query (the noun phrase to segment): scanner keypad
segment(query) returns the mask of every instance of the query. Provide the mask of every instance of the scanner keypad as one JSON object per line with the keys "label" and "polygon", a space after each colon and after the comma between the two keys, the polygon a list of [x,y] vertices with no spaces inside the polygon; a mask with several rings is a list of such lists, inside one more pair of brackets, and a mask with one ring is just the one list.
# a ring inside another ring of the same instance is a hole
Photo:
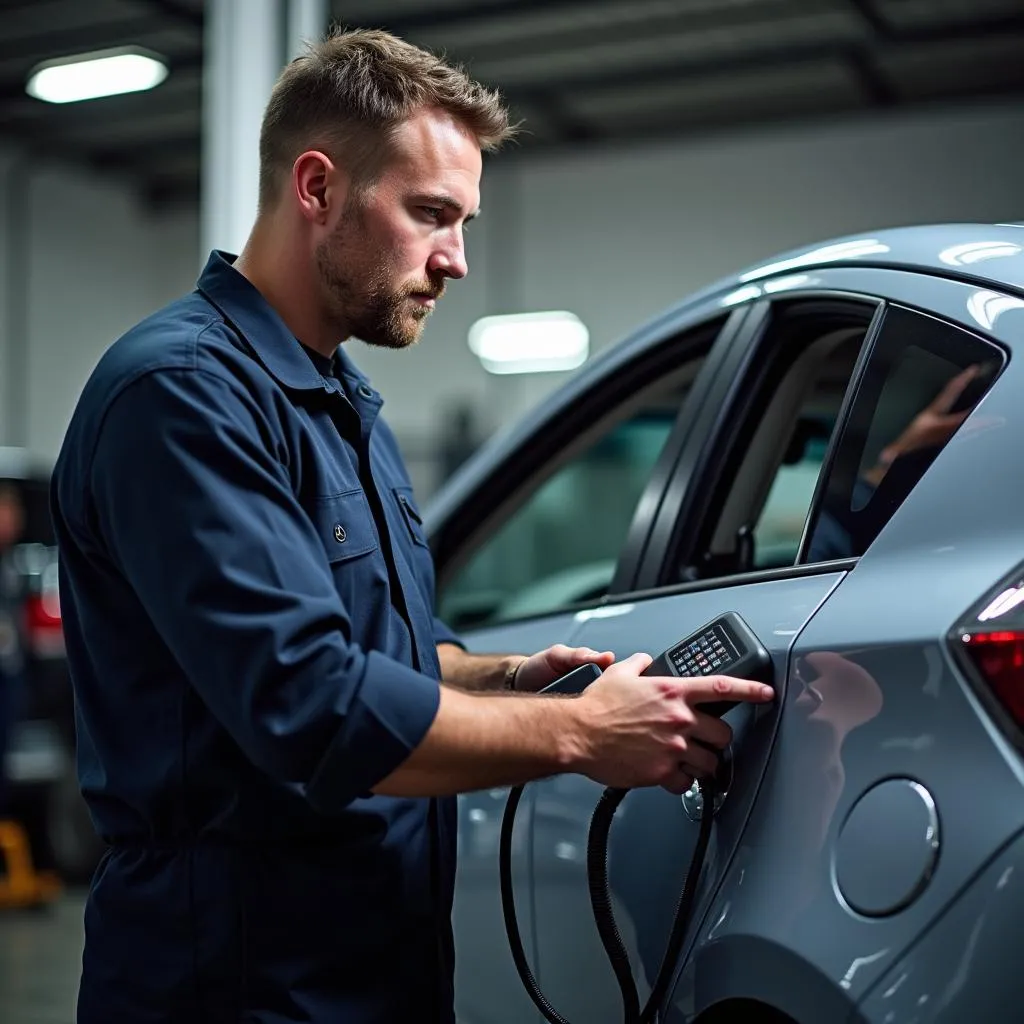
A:
{"label": "scanner keypad", "polygon": [[738,656],[734,646],[724,629],[720,625],[716,625],[670,651],[669,659],[675,671],[682,677],[693,677],[727,673],[730,666],[736,661]]}

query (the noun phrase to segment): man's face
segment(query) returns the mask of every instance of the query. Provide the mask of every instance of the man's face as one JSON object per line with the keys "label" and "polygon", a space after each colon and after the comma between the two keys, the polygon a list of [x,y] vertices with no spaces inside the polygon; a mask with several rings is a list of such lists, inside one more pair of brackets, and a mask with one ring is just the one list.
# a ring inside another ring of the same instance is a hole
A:
{"label": "man's face", "polygon": [[443,294],[447,278],[463,278],[468,271],[463,242],[463,225],[477,213],[482,165],[481,151],[473,135],[443,112],[427,109],[417,114],[397,129],[393,153],[376,180],[362,193],[351,195],[331,234],[317,246],[316,261],[328,313],[345,331],[373,345],[402,349],[417,342],[436,301]]}

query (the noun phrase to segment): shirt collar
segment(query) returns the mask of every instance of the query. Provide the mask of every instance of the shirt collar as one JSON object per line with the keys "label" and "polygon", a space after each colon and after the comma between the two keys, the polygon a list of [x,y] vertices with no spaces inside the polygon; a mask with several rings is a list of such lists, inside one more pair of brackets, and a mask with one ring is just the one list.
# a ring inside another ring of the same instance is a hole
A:
{"label": "shirt collar", "polygon": [[[323,389],[325,379],[280,317],[251,282],[232,267],[237,255],[215,250],[211,254],[197,284],[198,291],[219,310],[226,320],[248,343],[261,363],[284,386],[294,390]],[[355,386],[371,391],[368,380],[355,366],[351,359],[339,348],[337,358],[338,372]]]}

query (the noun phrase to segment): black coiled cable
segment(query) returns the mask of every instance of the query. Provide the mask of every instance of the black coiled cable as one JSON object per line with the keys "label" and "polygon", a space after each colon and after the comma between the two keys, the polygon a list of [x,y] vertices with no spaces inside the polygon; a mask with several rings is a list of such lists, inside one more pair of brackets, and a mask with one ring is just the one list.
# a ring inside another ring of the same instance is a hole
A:
{"label": "black coiled cable", "polygon": [[[600,937],[622,993],[625,1024],[652,1024],[665,996],[683,945],[692,914],[698,884],[710,838],[717,786],[713,777],[699,781],[704,804],[699,833],[677,908],[665,953],[649,997],[642,1010],[625,947],[614,920],[607,874],[607,849],[611,822],[618,807],[630,790],[610,787],[604,791],[592,818],[588,836],[587,857],[588,881],[591,903]],[[571,1024],[550,1003],[540,990],[524,953],[515,910],[511,866],[512,838],[515,816],[524,788],[521,784],[511,789],[504,813],[499,840],[499,878],[504,922],[514,963],[526,990],[544,1017],[552,1024]]]}

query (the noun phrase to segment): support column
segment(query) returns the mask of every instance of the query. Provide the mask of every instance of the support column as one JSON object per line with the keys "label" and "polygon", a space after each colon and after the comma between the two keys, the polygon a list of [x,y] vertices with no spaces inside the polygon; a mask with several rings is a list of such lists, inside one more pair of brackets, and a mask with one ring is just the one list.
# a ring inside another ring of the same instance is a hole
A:
{"label": "support column", "polygon": [[287,0],[288,6],[287,31],[287,57],[289,61],[302,53],[307,42],[315,41],[324,35],[328,28],[329,17],[327,0]]}
{"label": "support column", "polygon": [[206,7],[201,216],[201,262],[214,247],[238,254],[248,235],[256,215],[258,191],[258,141],[262,115],[274,83],[284,63],[285,43],[283,0],[208,0]]}

